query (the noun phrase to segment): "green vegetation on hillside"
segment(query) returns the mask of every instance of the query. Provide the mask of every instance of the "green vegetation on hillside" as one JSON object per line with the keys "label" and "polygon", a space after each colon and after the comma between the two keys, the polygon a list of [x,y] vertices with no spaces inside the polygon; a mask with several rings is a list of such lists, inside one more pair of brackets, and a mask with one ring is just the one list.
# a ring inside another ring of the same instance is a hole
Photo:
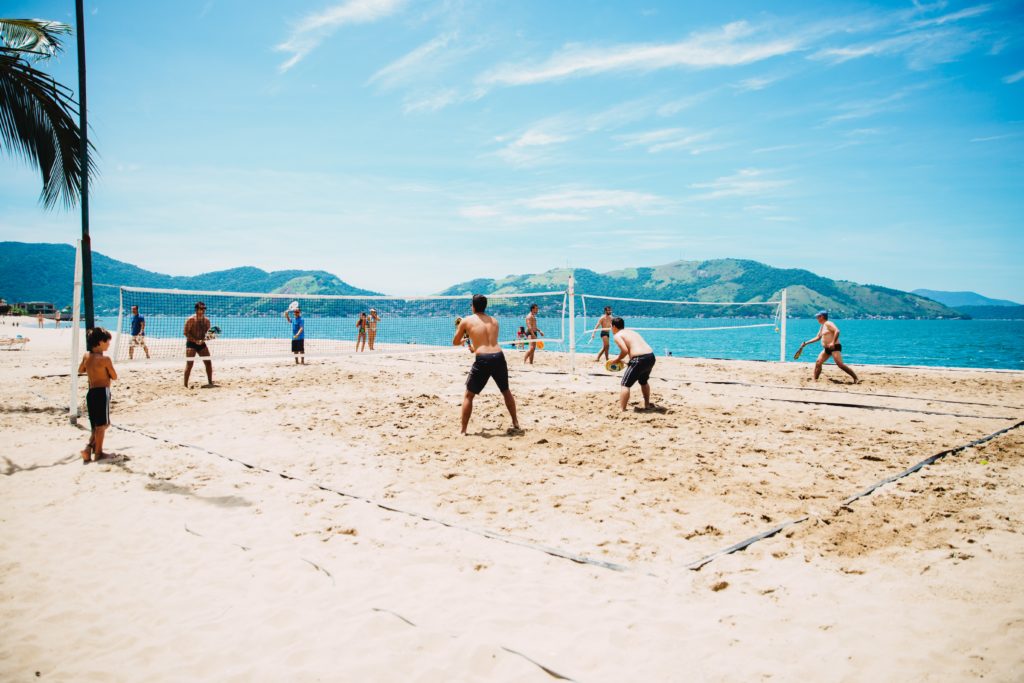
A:
{"label": "green vegetation on hillside", "polygon": [[[722,259],[709,261],[679,261],[659,266],[633,268],[601,274],[584,268],[575,271],[577,293],[605,296],[670,300],[759,302],[779,299],[781,289],[787,289],[789,314],[794,317],[809,317],[820,309],[827,309],[837,317],[954,318],[963,317],[960,313],[937,302],[913,294],[879,286],[832,280],[802,269],[778,269],[751,260]],[[477,279],[450,287],[442,294],[461,294],[477,292],[506,292],[553,291],[565,288],[570,270],[556,269],[542,274],[511,276],[499,280]],[[680,315],[714,315],[722,311],[696,307],[682,310]]]}

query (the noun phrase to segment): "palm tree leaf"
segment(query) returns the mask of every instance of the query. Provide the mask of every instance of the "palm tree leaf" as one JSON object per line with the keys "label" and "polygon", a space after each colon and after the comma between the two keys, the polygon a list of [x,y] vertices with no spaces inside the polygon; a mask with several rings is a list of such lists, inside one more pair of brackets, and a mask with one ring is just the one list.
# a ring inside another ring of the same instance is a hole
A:
{"label": "palm tree leaf", "polygon": [[[40,200],[44,207],[51,208],[59,202],[68,207],[75,205],[80,197],[82,174],[81,160],[79,152],[82,138],[76,122],[77,106],[70,91],[52,78],[10,52],[0,51],[0,142],[13,153],[39,168],[43,182]],[[90,150],[87,166],[90,177],[95,175],[95,167]]]}
{"label": "palm tree leaf", "polygon": [[59,36],[71,34],[71,27],[64,23],[35,19],[10,19],[0,18],[0,38],[8,49],[21,52],[30,52],[40,56],[51,56],[63,50],[63,45]]}

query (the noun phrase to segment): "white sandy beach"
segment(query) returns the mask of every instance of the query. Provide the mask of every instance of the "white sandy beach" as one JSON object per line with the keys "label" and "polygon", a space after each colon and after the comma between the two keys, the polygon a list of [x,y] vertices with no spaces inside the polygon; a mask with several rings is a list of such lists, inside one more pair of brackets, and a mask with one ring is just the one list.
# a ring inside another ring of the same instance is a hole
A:
{"label": "white sandy beach", "polygon": [[[119,362],[107,442],[112,459],[83,466],[77,454],[89,437],[67,418],[70,330],[15,329],[32,340],[23,351],[0,351],[0,624],[0,678],[5,680],[416,681],[742,681],[765,679],[830,681],[1021,680],[1024,658],[1024,427],[939,461],[846,506],[844,499],[935,454],[1024,421],[1024,373],[856,367],[864,382],[851,387],[833,365],[816,384],[807,365],[658,358],[651,389],[664,414],[616,411],[617,378],[583,359],[575,381],[554,354],[538,353],[538,366],[523,370],[518,352],[508,352],[524,435],[505,436],[509,421],[493,383],[478,397],[468,438],[458,437],[458,416],[469,354],[361,355],[308,361],[226,361],[215,366],[216,389],[202,389],[203,365],[196,365],[189,390],[181,386],[181,364]],[[777,525],[806,516],[808,520],[693,571],[688,564]]]}

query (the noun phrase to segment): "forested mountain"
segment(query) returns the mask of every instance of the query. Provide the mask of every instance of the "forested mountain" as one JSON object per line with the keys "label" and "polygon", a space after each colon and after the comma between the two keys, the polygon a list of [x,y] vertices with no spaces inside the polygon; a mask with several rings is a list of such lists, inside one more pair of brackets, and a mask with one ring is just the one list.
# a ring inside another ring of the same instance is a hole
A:
{"label": "forested mountain", "polygon": [[[721,259],[708,261],[679,261],[655,267],[641,267],[603,273],[585,269],[574,269],[577,293],[632,298],[702,301],[767,301],[777,299],[782,288],[787,289],[790,316],[807,317],[824,308],[837,317],[953,318],[966,316],[934,300],[898,290],[831,279],[800,269],[780,269],[750,260]],[[174,276],[149,271],[93,252],[94,283],[175,289],[270,293],[354,295],[374,295],[371,291],[355,288],[329,272],[296,270],[268,272],[250,266],[190,276]],[[0,242],[0,296],[11,302],[34,300],[52,302],[60,308],[71,304],[75,252],[71,245]],[[570,271],[558,268],[544,273],[510,276],[499,279],[478,279],[454,285],[440,293],[447,295],[478,293],[519,293],[564,290]],[[117,310],[118,296],[116,288],[95,287],[96,310],[100,314]],[[718,314],[724,311],[694,308],[679,312],[683,315]]]}
{"label": "forested mountain", "polygon": [[[807,317],[824,308],[837,317],[955,318],[964,316],[940,303],[909,293],[884,287],[831,279],[800,269],[780,269],[750,260],[721,259],[707,261],[679,261],[655,267],[643,267],[600,273],[585,269],[574,269],[576,293],[621,297],[670,300],[709,301],[767,301],[777,299],[783,287],[788,291],[788,308],[790,316]],[[456,285],[444,291],[446,295],[472,292],[500,292],[513,293],[551,291],[565,288],[570,270],[556,269],[539,274],[511,276],[495,280],[478,279]],[[681,309],[681,315],[709,313],[708,309]]]}
{"label": "forested mountain", "polygon": [[[242,267],[190,276],[174,276],[144,270],[133,265],[92,252],[93,282],[126,286],[195,290],[271,293],[355,295],[375,293],[351,286],[332,274],[324,271],[309,271],[293,270],[269,272],[253,267]],[[0,242],[0,295],[10,303],[21,301],[49,301],[60,309],[72,303],[75,249],[64,244],[38,244],[14,242]],[[95,308],[98,314],[118,310],[118,291],[114,288],[95,286],[94,290]]]}

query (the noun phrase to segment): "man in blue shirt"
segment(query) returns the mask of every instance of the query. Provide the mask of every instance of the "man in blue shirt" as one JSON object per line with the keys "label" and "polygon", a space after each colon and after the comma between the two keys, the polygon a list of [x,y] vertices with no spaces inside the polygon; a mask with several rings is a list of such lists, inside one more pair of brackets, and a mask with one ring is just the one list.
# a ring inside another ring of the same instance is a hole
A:
{"label": "man in blue shirt", "polygon": [[130,330],[132,338],[129,348],[129,358],[133,359],[134,347],[141,346],[145,353],[148,360],[151,356],[145,341],[145,318],[139,314],[138,306],[132,305],[131,310],[132,316],[130,322]]}
{"label": "man in blue shirt", "polygon": [[300,308],[294,307],[285,312],[285,316],[292,324],[292,332],[291,349],[294,355],[296,364],[305,364],[304,355],[304,321],[302,317]]}

